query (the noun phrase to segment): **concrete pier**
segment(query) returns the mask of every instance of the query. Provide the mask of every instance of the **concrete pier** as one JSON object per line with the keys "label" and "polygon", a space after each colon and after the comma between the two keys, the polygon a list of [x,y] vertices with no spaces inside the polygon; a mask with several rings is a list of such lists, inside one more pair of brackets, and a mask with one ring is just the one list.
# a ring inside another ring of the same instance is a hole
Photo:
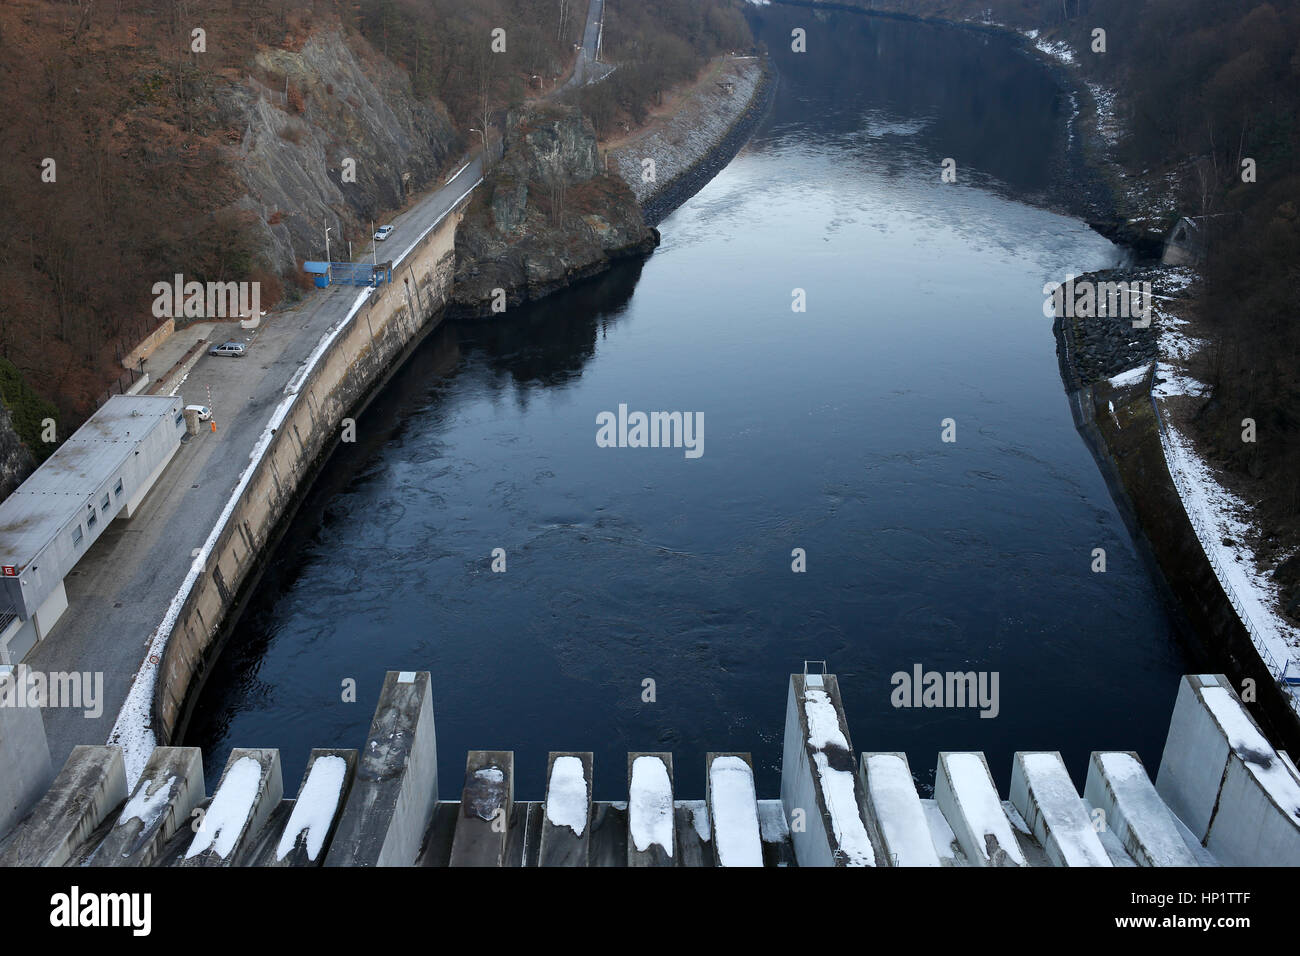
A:
{"label": "concrete pier", "polygon": [[157,860],[167,842],[182,828],[190,825],[192,811],[206,798],[201,749],[189,747],[161,747],[154,750],[141,777],[113,827],[101,844],[93,849],[87,865],[104,867],[149,866]]}
{"label": "concrete pier", "polygon": [[592,752],[552,753],[548,756],[546,796],[540,838],[539,866],[589,866],[592,808],[591,804],[593,756]]}
{"label": "concrete pier", "polygon": [[273,830],[278,836],[273,850],[265,856],[258,854],[258,864],[281,867],[309,867],[323,864],[352,786],[358,760],[358,751],[351,750],[314,749],[311,753],[297,794],[284,825]]}
{"label": "concrete pier", "polygon": [[236,749],[231,753],[212,799],[203,813],[189,846],[177,865],[188,867],[226,867],[244,864],[255,840],[284,795],[279,751],[271,749]]}
{"label": "concrete pier", "polygon": [[753,776],[752,759],[749,753],[709,753],[706,757],[706,775],[707,797],[715,865],[731,867],[763,867],[761,835],[757,812],[757,798]]}
{"label": "concrete pier", "polygon": [[916,790],[906,754],[895,753],[863,753],[860,772],[869,815],[883,845],[885,860],[892,866],[915,867],[938,867],[942,865],[934,844],[926,814]]}
{"label": "concrete pier", "polygon": [[1094,807],[1103,811],[1106,828],[1119,840],[1127,854],[1140,866],[1197,866],[1197,860],[1181,836],[1172,813],[1159,796],[1136,752],[1092,752],[1084,797]]}
{"label": "concrete pier", "polygon": [[984,867],[995,866],[1025,866],[1026,861],[1002,805],[983,753],[941,752],[936,770],[935,801],[971,865]]}
{"label": "concrete pier", "polygon": [[780,799],[760,798],[750,753],[707,753],[704,800],[675,799],[673,755],[664,751],[627,754],[626,800],[596,801],[592,752],[549,753],[544,800],[518,800],[514,791],[515,755],[512,751],[470,751],[458,798],[439,802],[430,674],[412,671],[387,674],[363,750],[314,749],[295,799],[284,799],[278,750],[233,750],[213,799],[204,798],[201,754],[194,748],[157,748],[128,800],[123,755],[116,747],[79,747],[28,816],[0,841],[0,865],[94,866],[415,866],[784,867],[853,865],[853,840],[880,866],[1210,866],[1250,863],[1300,865],[1294,834],[1300,824],[1300,771],[1270,744],[1227,684],[1214,675],[1184,678],[1156,786],[1135,753],[1094,751],[1082,799],[1057,751],[1017,752],[1008,800],[1001,799],[981,752],[939,753],[933,799],[920,799],[908,757],[900,752],[865,752],[847,782],[838,768],[854,756],[835,675],[791,676]]}
{"label": "concrete pier", "polygon": [[506,858],[509,826],[514,806],[514,753],[507,751],[470,751],[467,758],[465,778],[449,861],[449,866],[502,867]]}
{"label": "concrete pier", "polygon": [[672,755],[668,753],[628,753],[628,833],[626,865],[630,867],[674,866],[676,859],[676,830],[673,796]]}
{"label": "concrete pier", "polygon": [[18,701],[10,697],[23,692],[11,666],[0,666],[0,767],[4,768],[0,776],[0,839],[28,813],[49,786],[54,776],[40,708],[17,706]]}
{"label": "concrete pier", "polygon": [[1111,861],[1097,834],[1085,805],[1076,792],[1059,752],[1017,752],[1014,757],[1010,799],[1054,866],[1112,866]]}
{"label": "concrete pier", "polygon": [[365,746],[361,751],[355,781],[326,859],[326,866],[410,866],[416,862],[437,801],[437,773],[436,742],[429,672],[387,672]]}
{"label": "concrete pier", "polygon": [[883,851],[869,834],[862,785],[858,775],[836,677],[832,674],[792,674],[789,681],[780,794],[789,820],[801,815],[805,827],[792,829],[795,851],[800,866],[873,866]]}
{"label": "concrete pier", "polygon": [[1157,792],[1201,844],[1225,865],[1300,865],[1300,779],[1267,740],[1226,679],[1218,675],[1191,675],[1182,678],[1156,784]]}
{"label": "concrete pier", "polygon": [[92,833],[123,804],[127,795],[125,768],[121,748],[106,746],[77,746],[49,789],[33,808],[29,816],[0,847],[0,866],[61,866],[69,862]]}

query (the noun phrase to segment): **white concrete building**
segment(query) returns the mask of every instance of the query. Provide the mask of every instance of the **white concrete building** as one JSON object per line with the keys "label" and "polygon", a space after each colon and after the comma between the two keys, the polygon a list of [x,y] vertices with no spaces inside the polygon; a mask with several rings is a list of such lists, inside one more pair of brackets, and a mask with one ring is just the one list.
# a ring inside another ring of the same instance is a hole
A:
{"label": "white concrete building", "polygon": [[67,607],[64,578],[118,514],[131,516],[175,453],[185,432],[183,400],[180,396],[136,396],[114,395],[0,505],[0,664],[17,664],[46,636]]}

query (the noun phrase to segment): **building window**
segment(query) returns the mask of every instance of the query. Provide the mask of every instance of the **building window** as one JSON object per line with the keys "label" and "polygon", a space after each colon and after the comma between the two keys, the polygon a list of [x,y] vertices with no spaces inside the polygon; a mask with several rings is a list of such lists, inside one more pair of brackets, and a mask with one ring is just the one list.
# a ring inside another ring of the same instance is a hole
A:
{"label": "building window", "polygon": [[74,529],[72,537],[74,545],[80,545],[83,539],[83,532],[79,523]]}
{"label": "building window", "polygon": [[105,493],[102,499],[101,504],[101,510],[105,512],[109,509],[110,503],[110,497],[108,493]]}
{"label": "building window", "polygon": [[123,481],[119,478],[116,483],[114,490],[114,496],[116,497],[121,495],[123,491]]}
{"label": "building window", "polygon": [[88,531],[94,528],[97,523],[97,515],[93,511],[88,517],[86,523],[86,527]]}
{"label": "building window", "polygon": [[184,422],[184,417],[182,413],[176,415],[175,422],[178,427],[183,426]]}

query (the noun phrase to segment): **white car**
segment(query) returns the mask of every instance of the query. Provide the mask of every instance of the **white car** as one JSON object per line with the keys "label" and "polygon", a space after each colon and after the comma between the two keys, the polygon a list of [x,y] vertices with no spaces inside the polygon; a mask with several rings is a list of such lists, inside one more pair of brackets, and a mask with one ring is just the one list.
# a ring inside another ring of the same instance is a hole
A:
{"label": "white car", "polygon": [[394,226],[390,225],[384,225],[379,228],[374,235],[374,239],[377,241],[385,241],[394,230]]}
{"label": "white car", "polygon": [[197,413],[198,419],[201,422],[209,421],[211,418],[211,411],[208,407],[200,405],[187,405],[184,411],[192,411]]}

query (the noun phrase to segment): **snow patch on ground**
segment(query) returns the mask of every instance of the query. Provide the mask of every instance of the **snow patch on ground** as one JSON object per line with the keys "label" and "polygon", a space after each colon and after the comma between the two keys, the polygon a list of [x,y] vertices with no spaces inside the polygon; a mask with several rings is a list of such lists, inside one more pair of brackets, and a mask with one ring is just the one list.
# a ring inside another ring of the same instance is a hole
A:
{"label": "snow patch on ground", "polygon": [[316,759],[297,799],[277,847],[276,860],[282,860],[292,851],[300,836],[305,836],[306,851],[310,860],[316,861],[339,807],[347,766],[346,760],[336,755],[324,755]]}
{"label": "snow patch on ground", "polygon": [[751,768],[743,759],[733,756],[722,756],[714,759],[709,768],[710,800],[715,827],[718,858],[722,866],[739,867],[763,867],[760,830],[757,816],[756,795]]}
{"label": "snow patch on ground", "polygon": [[633,763],[628,804],[628,820],[629,834],[638,852],[643,852],[656,844],[663,848],[669,857],[673,857],[673,815],[672,784],[663,760],[654,756],[638,756]]}
{"label": "snow patch on ground", "polygon": [[1118,388],[1135,386],[1143,381],[1150,366],[1148,364],[1144,364],[1114,376],[1109,379],[1111,385]]}
{"label": "snow patch on ground", "polygon": [[823,750],[832,745],[845,750],[850,749],[847,741],[840,728],[838,713],[825,690],[809,688],[804,692],[805,711],[809,727],[808,742],[815,750]]}
{"label": "snow patch on ground", "polygon": [[[1255,538],[1247,505],[1219,483],[1212,469],[1200,458],[1189,440],[1174,427],[1168,425],[1160,431],[1167,464],[1190,520],[1220,582],[1270,669],[1279,677],[1289,661],[1297,658],[1296,648],[1300,646],[1300,630],[1287,623],[1275,609],[1279,606],[1279,595],[1275,584],[1256,568],[1254,559],[1246,542]],[[1292,706],[1297,707],[1295,692],[1291,690]]]}
{"label": "snow patch on ground", "polygon": [[253,809],[259,790],[262,773],[260,763],[251,757],[242,757],[230,767],[202,819],[200,829],[185,854],[186,860],[212,849],[223,860],[228,858]]}
{"label": "snow patch on ground", "polygon": [[133,819],[139,819],[142,824],[141,834],[152,831],[169,804],[176,778],[173,774],[164,783],[158,780],[142,782],[124,807],[117,824],[121,826]]}
{"label": "snow patch on ground", "polygon": [[582,761],[577,756],[558,756],[553,765],[546,797],[546,817],[554,826],[567,826],[578,836],[582,835],[586,827],[589,807],[589,795]]}

